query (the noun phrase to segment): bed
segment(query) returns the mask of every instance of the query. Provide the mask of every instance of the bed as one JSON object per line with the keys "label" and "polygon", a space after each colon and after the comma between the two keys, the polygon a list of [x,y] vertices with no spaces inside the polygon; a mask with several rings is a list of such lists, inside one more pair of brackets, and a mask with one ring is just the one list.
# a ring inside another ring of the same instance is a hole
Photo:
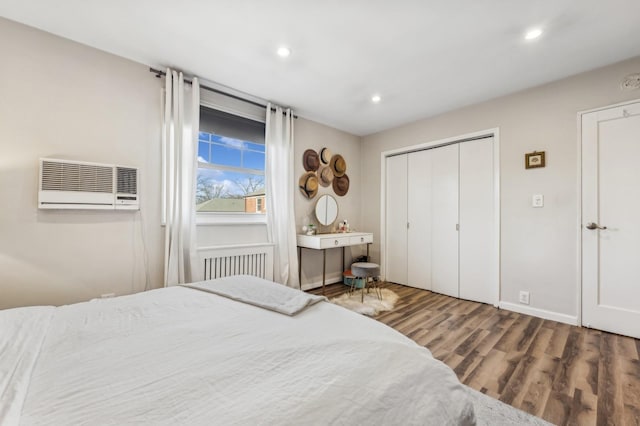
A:
{"label": "bed", "polygon": [[[385,325],[314,297],[255,277],[241,276],[199,283],[193,287],[176,286],[110,299],[100,299],[61,307],[43,306],[0,310],[0,425],[148,424],[159,425],[264,424],[404,424],[463,425],[475,423],[473,406],[464,388],[447,366],[432,357],[429,351]],[[292,316],[272,304],[283,298],[290,298],[284,310],[300,304],[301,310]],[[246,290],[239,296],[214,294],[218,285]],[[258,300],[243,300],[259,287]]]}

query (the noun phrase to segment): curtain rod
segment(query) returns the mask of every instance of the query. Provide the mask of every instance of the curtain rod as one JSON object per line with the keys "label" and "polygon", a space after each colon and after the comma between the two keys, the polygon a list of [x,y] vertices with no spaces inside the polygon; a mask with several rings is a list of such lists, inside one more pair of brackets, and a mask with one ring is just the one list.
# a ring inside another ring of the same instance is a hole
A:
{"label": "curtain rod", "polygon": [[[219,90],[202,84],[200,84],[200,88],[232,98],[258,107],[266,108],[267,105],[247,99],[242,97]],[[157,78],[161,78],[162,76],[166,76],[166,72],[161,70],[155,69],[151,66],[149,69],[150,72],[155,74]],[[184,81],[189,84],[192,84],[192,80],[184,77]],[[295,120],[299,117],[296,115],[292,115]],[[271,110],[275,111],[276,109],[272,107]],[[284,110],[282,114],[285,114]]]}

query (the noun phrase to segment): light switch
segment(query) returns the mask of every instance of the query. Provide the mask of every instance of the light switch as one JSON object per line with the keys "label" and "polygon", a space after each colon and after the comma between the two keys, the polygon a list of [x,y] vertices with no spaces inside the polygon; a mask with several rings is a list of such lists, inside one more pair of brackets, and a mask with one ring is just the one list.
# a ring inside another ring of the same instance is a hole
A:
{"label": "light switch", "polygon": [[534,194],[532,197],[532,207],[537,208],[543,207],[544,205],[544,196],[541,194]]}

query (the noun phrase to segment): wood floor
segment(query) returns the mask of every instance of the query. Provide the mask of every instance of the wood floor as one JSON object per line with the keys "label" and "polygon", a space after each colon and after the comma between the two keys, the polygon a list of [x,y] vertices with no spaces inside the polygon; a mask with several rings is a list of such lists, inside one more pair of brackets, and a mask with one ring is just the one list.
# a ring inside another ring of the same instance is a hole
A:
{"label": "wood floor", "polygon": [[[430,350],[434,356],[447,364],[454,370],[461,382],[492,397],[558,425],[640,425],[640,340],[590,329],[582,328],[498,309],[492,306],[453,298],[426,291],[389,283],[382,285],[396,292],[400,298],[394,310],[380,314],[376,319],[394,328]],[[341,284],[327,286],[326,296],[331,298],[343,293],[348,288]]]}

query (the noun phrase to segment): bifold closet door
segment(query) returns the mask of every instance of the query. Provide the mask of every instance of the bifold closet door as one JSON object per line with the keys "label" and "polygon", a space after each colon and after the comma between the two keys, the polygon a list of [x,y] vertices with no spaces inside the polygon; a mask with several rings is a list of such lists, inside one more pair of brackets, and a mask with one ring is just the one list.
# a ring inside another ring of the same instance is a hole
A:
{"label": "bifold closet door", "polygon": [[[431,155],[431,280],[432,291],[459,298],[458,267],[458,211],[459,143],[429,150]],[[412,261],[421,262],[421,258],[416,256]]]}
{"label": "bifold closet door", "polygon": [[492,304],[497,302],[497,282],[495,232],[494,176],[493,153],[494,139],[491,137],[467,142],[460,143],[459,164],[459,218],[460,222],[459,243],[459,298]]}
{"label": "bifold closet door", "polygon": [[401,284],[407,284],[407,189],[407,154],[403,154],[386,158],[386,204],[385,208],[386,216],[386,232],[385,236],[386,264],[385,276],[388,281]]}
{"label": "bifold closet door", "polygon": [[432,290],[431,279],[431,258],[433,248],[431,238],[432,207],[431,203],[432,161],[432,150],[424,150],[408,154],[408,246],[407,285],[414,287],[428,290]]}

